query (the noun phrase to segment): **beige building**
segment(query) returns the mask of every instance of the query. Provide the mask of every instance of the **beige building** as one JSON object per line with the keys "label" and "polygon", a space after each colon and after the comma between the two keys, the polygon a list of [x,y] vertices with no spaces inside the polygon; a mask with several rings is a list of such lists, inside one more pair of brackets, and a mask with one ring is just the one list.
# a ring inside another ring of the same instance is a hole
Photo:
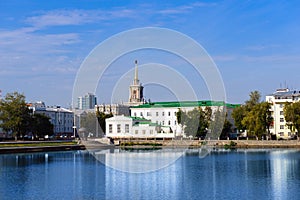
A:
{"label": "beige building", "polygon": [[291,91],[287,88],[283,88],[285,89],[277,89],[275,93],[266,96],[266,102],[272,103],[271,104],[271,114],[273,118],[273,124],[270,128],[270,133],[277,136],[277,138],[289,139],[295,136],[297,133],[292,132],[288,127],[285,120],[284,115],[284,105],[289,102],[290,103],[296,102],[300,100],[300,91]]}

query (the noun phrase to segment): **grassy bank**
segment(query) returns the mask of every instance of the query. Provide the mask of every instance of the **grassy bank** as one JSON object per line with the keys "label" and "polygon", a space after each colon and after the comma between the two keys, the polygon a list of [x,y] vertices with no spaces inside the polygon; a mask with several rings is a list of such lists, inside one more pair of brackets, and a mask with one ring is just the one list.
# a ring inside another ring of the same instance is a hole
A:
{"label": "grassy bank", "polygon": [[11,147],[35,147],[52,146],[60,146],[73,145],[77,145],[77,142],[69,141],[67,142],[22,142],[6,143],[0,143],[0,148]]}

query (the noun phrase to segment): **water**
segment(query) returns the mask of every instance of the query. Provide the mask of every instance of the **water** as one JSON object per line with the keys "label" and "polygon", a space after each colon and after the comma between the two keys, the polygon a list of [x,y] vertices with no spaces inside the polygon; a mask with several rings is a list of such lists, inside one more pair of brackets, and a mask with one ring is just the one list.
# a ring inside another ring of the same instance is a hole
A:
{"label": "water", "polygon": [[[299,193],[300,185],[300,152],[295,150],[284,150],[249,150],[227,151],[213,151],[204,158],[200,158],[197,150],[186,153],[172,164],[164,168],[146,173],[129,173],[116,170],[101,163],[90,153],[86,151],[55,152],[47,153],[19,154],[0,155],[0,199],[29,199],[76,199],[80,200],[85,199],[168,199],[290,199],[300,199]],[[153,155],[158,154],[153,151]]]}

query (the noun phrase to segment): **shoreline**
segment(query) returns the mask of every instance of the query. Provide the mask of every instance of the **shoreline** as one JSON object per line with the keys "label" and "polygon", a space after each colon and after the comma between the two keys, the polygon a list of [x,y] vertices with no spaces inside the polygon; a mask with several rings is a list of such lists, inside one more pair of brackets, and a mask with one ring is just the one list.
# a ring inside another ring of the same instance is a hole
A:
{"label": "shoreline", "polygon": [[3,154],[22,153],[29,153],[42,152],[61,151],[81,150],[85,150],[86,149],[84,145],[59,145],[57,146],[41,146],[35,147],[37,146],[21,147],[1,147],[0,150],[0,155]]}
{"label": "shoreline", "polygon": [[222,149],[230,148],[239,149],[288,149],[286,148],[295,149],[300,149],[300,141],[296,140],[279,140],[281,141],[273,140],[180,140],[160,141],[156,141],[152,144],[161,144],[161,146],[147,145],[143,144],[143,142],[149,142],[149,140],[139,140],[140,144],[138,144],[131,146],[123,146],[109,145],[105,145],[101,143],[92,145],[86,144],[54,145],[51,146],[46,143],[53,143],[53,141],[47,142],[29,142],[31,144],[46,144],[39,146],[5,146],[1,147],[1,144],[13,144],[17,145],[24,144],[28,144],[28,142],[19,142],[0,143],[0,154],[25,153],[45,152],[56,151],[70,151],[75,150],[98,149],[123,148],[135,150],[144,149],[150,149],[148,150],[159,148],[159,149],[168,148],[197,148],[206,147]]}

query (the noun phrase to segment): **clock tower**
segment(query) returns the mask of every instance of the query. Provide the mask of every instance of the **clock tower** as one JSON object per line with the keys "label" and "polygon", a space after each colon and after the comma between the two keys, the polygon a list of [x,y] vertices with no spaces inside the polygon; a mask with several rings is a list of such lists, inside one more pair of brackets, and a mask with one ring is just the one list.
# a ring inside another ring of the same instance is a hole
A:
{"label": "clock tower", "polygon": [[134,77],[133,84],[131,84],[129,90],[130,90],[129,99],[129,104],[135,106],[133,105],[138,105],[143,104],[143,87],[139,81],[138,76],[138,67],[137,60],[135,60],[135,72]]}

